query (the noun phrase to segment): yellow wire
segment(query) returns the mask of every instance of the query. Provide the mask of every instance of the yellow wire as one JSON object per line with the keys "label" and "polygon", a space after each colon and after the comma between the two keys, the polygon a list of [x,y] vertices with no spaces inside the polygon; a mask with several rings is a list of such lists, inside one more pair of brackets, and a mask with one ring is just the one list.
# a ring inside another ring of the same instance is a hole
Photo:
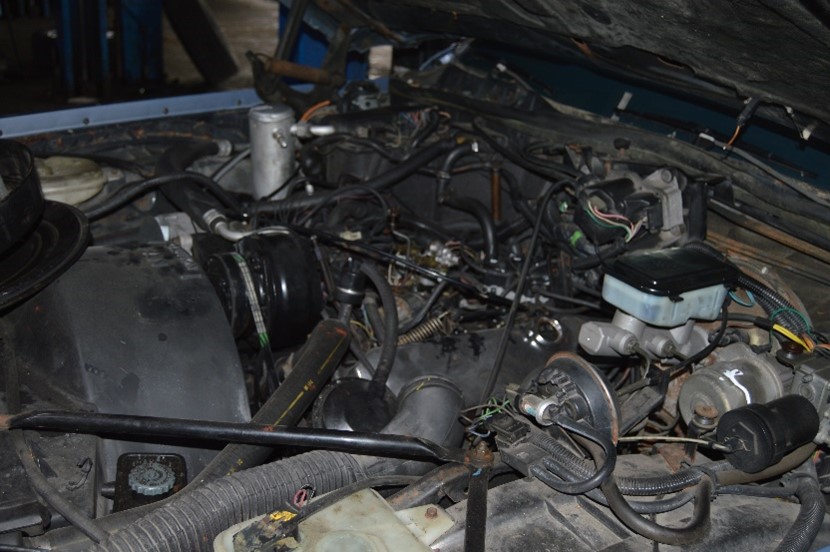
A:
{"label": "yellow wire", "polygon": [[805,343],[805,341],[786,328],[778,324],[774,324],[772,328],[775,331],[801,346],[806,350],[811,351],[810,347]]}
{"label": "yellow wire", "polygon": [[367,336],[371,339],[375,339],[373,333],[371,329],[361,322],[356,320],[351,320],[350,323],[364,331]]}

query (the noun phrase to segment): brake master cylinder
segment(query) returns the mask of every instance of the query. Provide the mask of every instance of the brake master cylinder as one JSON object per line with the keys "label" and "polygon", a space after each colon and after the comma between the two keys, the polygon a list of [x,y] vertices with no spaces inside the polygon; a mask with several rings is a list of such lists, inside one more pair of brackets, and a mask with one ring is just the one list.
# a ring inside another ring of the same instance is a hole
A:
{"label": "brake master cylinder", "polygon": [[598,356],[627,356],[641,349],[661,358],[665,358],[680,354],[686,355],[705,346],[708,339],[704,331],[695,327],[695,319],[714,320],[718,317],[728,291],[736,285],[739,274],[737,267],[699,251],[681,248],[635,252],[620,257],[606,268],[602,293],[603,299],[618,308],[611,322],[587,322],[581,326],[578,341],[587,353]]}

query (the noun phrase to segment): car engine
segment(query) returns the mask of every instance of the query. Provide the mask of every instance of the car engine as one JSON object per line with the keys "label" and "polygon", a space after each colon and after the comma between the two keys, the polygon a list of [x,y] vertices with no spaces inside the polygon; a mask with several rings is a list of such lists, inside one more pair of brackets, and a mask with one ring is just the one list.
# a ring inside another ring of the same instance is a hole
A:
{"label": "car engine", "polygon": [[265,94],[264,105],[38,134],[0,141],[0,357],[3,365],[0,429],[0,550],[356,550],[435,551],[520,550],[804,550],[830,544],[825,512],[830,436],[830,345],[815,297],[824,293],[816,275],[805,286],[790,278],[783,252],[810,250],[800,240],[768,250],[733,233],[739,205],[763,197],[774,178],[750,164],[724,157],[715,143],[691,144],[590,115],[558,109],[519,76],[499,66],[477,67],[458,61],[409,73],[388,83],[352,82],[321,97],[319,91]]}

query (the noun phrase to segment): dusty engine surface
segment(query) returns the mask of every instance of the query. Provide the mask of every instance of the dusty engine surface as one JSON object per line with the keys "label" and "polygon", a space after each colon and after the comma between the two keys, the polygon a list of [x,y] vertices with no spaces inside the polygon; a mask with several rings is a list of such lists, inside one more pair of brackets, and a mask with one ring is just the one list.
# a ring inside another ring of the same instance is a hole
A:
{"label": "dusty engine surface", "polygon": [[[724,239],[724,222],[708,209],[731,174],[714,175],[677,153],[650,157],[629,142],[558,113],[558,126],[501,116],[400,82],[384,93],[369,85],[300,112],[285,104],[39,136],[0,142],[0,354],[3,386],[0,466],[0,550],[565,550],[707,550],[808,549],[830,544],[824,517],[830,431],[830,348],[816,281],[804,287],[769,260],[777,254]],[[458,78],[482,94],[506,83],[451,65],[433,84]],[[534,93],[514,81],[517,108],[537,105]],[[55,167],[83,167],[62,180]],[[54,157],[84,159],[67,166]]]}

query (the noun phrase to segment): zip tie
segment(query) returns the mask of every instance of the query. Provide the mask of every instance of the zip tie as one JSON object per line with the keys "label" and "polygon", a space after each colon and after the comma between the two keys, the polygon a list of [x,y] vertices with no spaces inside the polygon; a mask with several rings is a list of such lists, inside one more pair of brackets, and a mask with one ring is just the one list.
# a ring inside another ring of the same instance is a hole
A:
{"label": "zip tie", "polygon": [[256,289],[253,279],[245,258],[237,253],[233,253],[232,256],[239,266],[243,279],[245,285],[246,293],[253,317],[261,349],[268,346],[270,342],[259,302],[257,298]]}

